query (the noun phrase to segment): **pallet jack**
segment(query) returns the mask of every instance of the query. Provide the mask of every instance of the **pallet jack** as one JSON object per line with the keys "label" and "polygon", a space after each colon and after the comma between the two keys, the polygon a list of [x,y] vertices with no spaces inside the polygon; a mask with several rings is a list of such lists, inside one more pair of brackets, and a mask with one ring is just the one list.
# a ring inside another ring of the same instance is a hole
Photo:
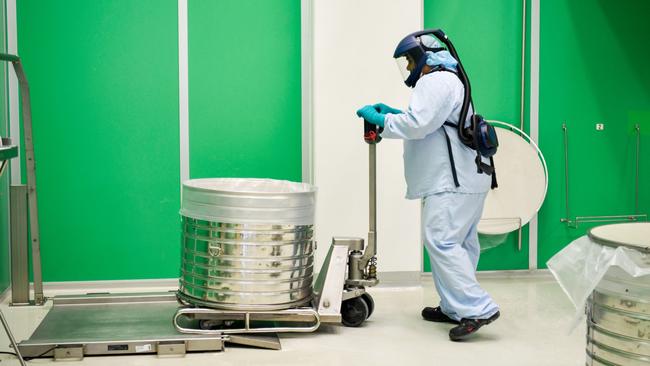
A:
{"label": "pallet jack", "polygon": [[376,146],[381,140],[381,128],[364,120],[364,140],[369,146],[369,221],[368,246],[364,246],[364,239],[353,237],[334,237],[323,265],[314,286],[314,298],[307,306],[273,311],[244,311],[228,310],[213,308],[209,302],[197,303],[196,299],[191,299],[179,291],[176,296],[183,307],[179,308],[174,316],[174,326],[180,333],[205,335],[282,332],[314,332],[321,323],[340,323],[349,327],[357,327],[372,315],[375,305],[372,297],[365,289],[378,284],[376,259],[377,245],[376,208]]}

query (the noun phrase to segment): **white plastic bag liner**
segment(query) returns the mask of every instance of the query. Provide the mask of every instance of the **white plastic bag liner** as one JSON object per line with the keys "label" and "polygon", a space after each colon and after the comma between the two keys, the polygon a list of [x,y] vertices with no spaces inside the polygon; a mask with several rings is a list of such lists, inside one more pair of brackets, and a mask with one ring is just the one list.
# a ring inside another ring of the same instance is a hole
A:
{"label": "white plastic bag liner", "polygon": [[621,270],[634,279],[641,281],[650,281],[650,255],[624,246],[614,247],[600,245],[586,235],[574,241],[553,257],[546,264],[577,310],[575,326],[584,314],[585,305],[589,296],[609,271],[615,276]]}
{"label": "white plastic bag liner", "polygon": [[180,214],[187,217],[202,220],[227,223],[242,224],[312,225],[314,222],[316,191],[316,187],[309,184],[282,180],[247,178],[207,178],[189,180],[183,183],[182,194],[182,200]]}

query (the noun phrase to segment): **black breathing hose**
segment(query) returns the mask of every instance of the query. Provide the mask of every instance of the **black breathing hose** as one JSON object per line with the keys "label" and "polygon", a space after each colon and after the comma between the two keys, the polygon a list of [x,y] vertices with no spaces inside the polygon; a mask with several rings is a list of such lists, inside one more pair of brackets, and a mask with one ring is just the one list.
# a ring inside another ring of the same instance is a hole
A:
{"label": "black breathing hose", "polygon": [[[464,127],[470,104],[472,104],[471,89],[471,85],[461,61],[453,44],[441,29],[435,29],[432,33],[442,42],[447,46],[448,50],[458,63],[457,67],[459,78],[464,87],[464,98],[458,123],[458,131],[459,137],[464,144],[469,145],[474,142],[473,136],[466,136]],[[471,124],[470,131],[474,131],[474,122],[472,119]]]}

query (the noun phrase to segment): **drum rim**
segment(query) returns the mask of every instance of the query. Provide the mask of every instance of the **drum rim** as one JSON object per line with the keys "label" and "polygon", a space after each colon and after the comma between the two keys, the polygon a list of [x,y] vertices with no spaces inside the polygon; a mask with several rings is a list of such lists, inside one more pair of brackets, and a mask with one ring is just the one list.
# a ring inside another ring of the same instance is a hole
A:
{"label": "drum rim", "polygon": [[[283,196],[287,195],[294,196],[306,195],[309,196],[315,194],[318,190],[316,186],[312,184],[304,182],[297,182],[288,180],[268,178],[246,178],[224,177],[213,177],[209,178],[196,178],[183,181],[182,185],[184,189],[188,189],[200,192],[238,196],[263,196],[261,197],[270,196]],[[240,180],[263,181],[271,181],[286,182],[297,185],[309,186],[308,190],[296,192],[271,192],[249,191],[241,191],[222,189],[215,189],[195,186],[191,184],[200,181],[209,181],[211,180],[218,180],[229,181]]]}
{"label": "drum rim", "polygon": [[620,247],[624,247],[638,251],[644,253],[650,253],[650,245],[646,246],[639,245],[622,242],[617,241],[603,238],[594,233],[593,234],[593,230],[604,227],[611,226],[621,225],[642,224],[648,225],[650,223],[642,222],[636,223],[625,223],[623,224],[619,223],[604,225],[602,225],[589,229],[587,233],[589,239],[598,244],[609,247],[616,248]]}

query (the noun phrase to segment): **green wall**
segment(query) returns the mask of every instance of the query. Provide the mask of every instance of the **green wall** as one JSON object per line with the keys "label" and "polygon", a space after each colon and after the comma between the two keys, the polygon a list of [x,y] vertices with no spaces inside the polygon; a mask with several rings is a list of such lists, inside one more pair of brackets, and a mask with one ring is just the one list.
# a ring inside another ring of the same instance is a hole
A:
{"label": "green wall", "polygon": [[[619,1],[594,0],[578,2],[567,0],[546,0],[541,2],[540,89],[540,147],[547,158],[550,180],[548,195],[539,215],[539,266],[543,268],[547,260],[572,240],[584,234],[593,224],[580,225],[577,229],[568,227],[559,220],[565,217],[564,158],[562,123],[566,120],[569,137],[570,216],[613,215],[634,214],[634,187],[636,139],[633,129],[634,124],[640,124],[642,133],[641,140],[640,213],[650,213],[650,148],[650,70],[647,65],[650,54],[650,24],[646,18],[650,11],[650,3],[643,0]],[[595,123],[605,123],[604,131],[595,131]]]}
{"label": "green wall", "polygon": [[192,178],[207,177],[254,177],[301,180],[301,41],[300,0],[282,1],[224,1],[190,0],[188,4],[190,128],[190,173]]}
{"label": "green wall", "polygon": [[[9,235],[9,219],[8,215],[9,197],[9,190],[10,172],[7,168],[1,177],[0,175],[0,294],[9,286],[10,280]],[[13,72],[7,63],[3,62],[0,65],[0,136],[5,137],[9,136],[8,129],[8,108],[6,88],[7,86],[7,72]],[[0,52],[6,52],[6,25],[5,0],[0,0]]]}
{"label": "green wall", "polygon": [[[442,28],[453,42],[462,61],[471,82],[473,99],[477,112],[489,119],[504,121],[519,126],[520,120],[521,86],[522,2],[513,0],[493,2],[478,0],[424,0],[424,20],[425,28]],[[508,270],[528,268],[528,232],[527,227],[523,229],[522,251],[517,250],[517,233],[509,235],[502,244],[481,254],[479,270]],[[481,237],[482,246],[491,245],[500,238]],[[428,253],[424,250],[424,270],[430,271]],[[525,126],[528,125],[528,109],[525,111]],[[525,98],[528,102],[528,93]]]}
{"label": "green wall", "polygon": [[[179,159],[177,0],[146,0],[135,2],[65,0],[20,0],[18,6],[18,44],[32,92],[44,277],[46,281],[125,279],[176,277],[178,268]],[[549,163],[550,184],[547,199],[539,215],[539,266],[589,227],[569,228],[559,220],[564,217],[564,156],[561,125],[566,120],[570,133],[571,215],[612,215],[634,213],[634,123],[642,125],[640,213],[650,213],[650,152],[650,71],[647,66],[650,25],[642,17],[650,11],[650,3],[639,0],[613,4],[605,0],[577,3],[566,0],[541,1],[540,112],[540,145]],[[189,24],[190,172],[192,177],[227,176],[301,180],[300,1],[255,2],[188,0]],[[471,79],[477,110],[490,118],[518,124],[520,103],[521,1],[498,2],[424,0],[425,26],[443,28],[455,43]],[[525,230],[522,252],[516,250],[516,235],[511,235],[503,245],[483,253],[479,269],[527,269],[528,244]],[[0,291],[8,285],[7,239],[0,234]],[[7,230],[6,204],[7,174],[0,179],[0,232]],[[605,131],[594,131],[596,122],[605,123]]]}
{"label": "green wall", "polygon": [[179,253],[178,246],[179,170],[177,0],[105,1],[25,1],[17,2],[19,54],[22,58],[32,93],[32,106],[41,234],[43,275],[45,281],[128,279],[175,277],[178,271]]}
{"label": "green wall", "polygon": [[[162,278],[176,278],[179,268],[179,235],[180,173],[178,63],[178,4],[176,0],[119,1],[108,0],[88,1],[20,0],[18,4],[18,45],[31,86],[42,246],[44,281],[57,281]],[[264,177],[301,180],[300,1],[254,2],[190,0],[188,4],[190,140],[190,169],[192,177]]]}
{"label": "green wall", "polygon": [[[588,229],[598,224],[580,224],[578,228],[569,227],[560,221],[565,215],[565,168],[562,123],[567,122],[569,136],[570,216],[619,215],[635,214],[635,174],[636,144],[635,123],[641,126],[641,143],[639,213],[650,214],[650,151],[647,147],[650,142],[650,69],[645,65],[650,55],[650,25],[644,17],[650,12],[650,2],[639,0],[614,3],[604,0],[578,2],[567,0],[541,0],[540,31],[540,79],[539,142],[549,167],[549,188],[545,203],[539,213],[538,268],[545,268],[547,260],[573,240],[585,234]],[[521,29],[521,1],[485,2],[477,0],[455,1],[430,1],[425,1],[425,26],[443,28],[455,43],[471,78],[477,109],[490,118],[511,122],[518,121]],[[505,244],[482,253],[479,269],[527,269],[527,235],[525,231],[522,252],[515,251],[516,235],[510,235]],[[605,123],[605,131],[595,131],[595,123]],[[429,269],[428,258],[425,254],[425,270]]]}

